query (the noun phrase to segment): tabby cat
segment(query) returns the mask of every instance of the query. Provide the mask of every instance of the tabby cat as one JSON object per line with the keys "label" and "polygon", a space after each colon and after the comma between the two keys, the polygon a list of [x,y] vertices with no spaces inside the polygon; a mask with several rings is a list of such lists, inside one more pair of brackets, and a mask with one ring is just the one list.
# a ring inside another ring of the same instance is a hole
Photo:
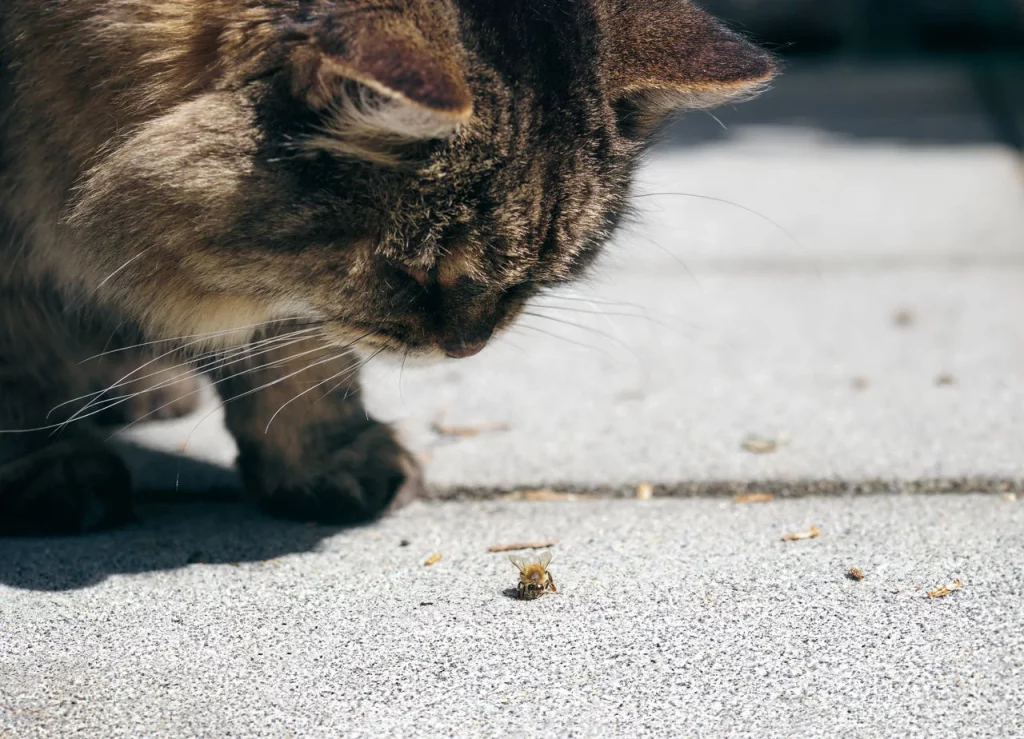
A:
{"label": "tabby cat", "polygon": [[130,474],[99,431],[100,423],[186,412],[195,402],[196,385],[189,368],[208,373],[225,404],[227,426],[239,446],[238,466],[250,495],[273,514],[304,520],[348,522],[370,519],[417,489],[419,469],[388,427],[368,417],[360,402],[356,374],[362,359],[378,353],[414,357],[468,357],[513,320],[531,297],[582,276],[627,209],[630,178],[658,125],[674,110],[709,106],[755,93],[775,72],[774,59],[684,0],[4,0],[0,5],[0,514],[2,534],[72,533],[116,525],[132,516]]}

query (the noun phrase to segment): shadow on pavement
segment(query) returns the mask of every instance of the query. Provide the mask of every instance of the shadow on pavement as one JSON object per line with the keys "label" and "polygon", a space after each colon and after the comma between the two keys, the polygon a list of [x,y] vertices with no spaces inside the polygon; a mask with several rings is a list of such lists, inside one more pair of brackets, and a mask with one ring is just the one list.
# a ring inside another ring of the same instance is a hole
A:
{"label": "shadow on pavement", "polygon": [[[141,492],[137,502],[138,522],[118,530],[74,537],[0,538],[0,584],[22,589],[45,591],[65,591],[97,585],[111,575],[171,570],[197,563],[229,564],[264,561],[289,554],[313,551],[322,539],[342,529],[273,519],[240,500],[238,492],[229,486],[233,476],[228,470],[167,454],[135,449],[136,460],[144,458],[149,474],[195,480],[211,481],[203,493]],[[205,489],[183,485],[181,489]]]}

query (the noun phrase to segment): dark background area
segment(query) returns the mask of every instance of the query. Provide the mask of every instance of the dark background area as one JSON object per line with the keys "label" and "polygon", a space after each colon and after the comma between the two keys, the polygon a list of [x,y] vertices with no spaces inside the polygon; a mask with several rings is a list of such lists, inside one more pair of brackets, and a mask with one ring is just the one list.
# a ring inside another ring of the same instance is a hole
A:
{"label": "dark background area", "polygon": [[873,55],[940,54],[978,52],[1020,52],[1024,47],[1024,0],[703,0],[702,6],[786,56],[799,56],[828,54]]}
{"label": "dark background area", "polygon": [[752,102],[715,111],[713,116],[685,116],[668,133],[667,140],[674,145],[698,146],[730,136],[744,125],[812,129],[853,139],[877,139],[898,141],[910,145],[997,144],[1024,152],[1024,0],[697,0],[702,6],[740,32],[783,57],[783,71],[770,92]]}

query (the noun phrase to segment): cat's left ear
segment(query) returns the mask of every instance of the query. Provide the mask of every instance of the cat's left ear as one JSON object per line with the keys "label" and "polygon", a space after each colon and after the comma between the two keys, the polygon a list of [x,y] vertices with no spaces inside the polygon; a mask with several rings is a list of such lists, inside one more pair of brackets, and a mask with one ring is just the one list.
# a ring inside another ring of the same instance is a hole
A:
{"label": "cat's left ear", "polygon": [[662,116],[675,109],[705,108],[752,96],[761,90],[777,72],[778,64],[773,55],[753,44],[686,0],[598,0],[606,44],[604,52],[606,74],[613,94],[630,101],[648,116]]}
{"label": "cat's left ear", "polygon": [[292,93],[325,116],[325,130],[335,136],[335,148],[353,147],[374,158],[387,143],[444,138],[470,119],[474,105],[465,74],[462,51],[451,23],[436,17],[420,23],[386,12],[376,13],[347,13],[337,18],[323,17],[291,46],[290,60]]}

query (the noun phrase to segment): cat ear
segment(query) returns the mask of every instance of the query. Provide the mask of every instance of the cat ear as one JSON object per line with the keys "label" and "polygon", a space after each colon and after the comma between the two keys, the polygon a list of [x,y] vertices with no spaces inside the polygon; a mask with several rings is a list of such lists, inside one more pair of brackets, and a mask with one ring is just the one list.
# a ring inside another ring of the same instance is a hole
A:
{"label": "cat ear", "polygon": [[679,108],[704,108],[757,94],[777,72],[777,62],[771,54],[744,39],[686,0],[647,0],[637,3],[626,0],[603,0],[603,24],[608,30],[607,75],[614,94],[635,104],[641,112],[657,117]]}
{"label": "cat ear", "polygon": [[376,14],[368,19],[341,18],[335,21],[325,20],[304,35],[304,42],[294,47],[291,57],[292,93],[325,115],[325,133],[340,143],[335,148],[364,148],[375,142],[381,143],[435,139],[447,136],[472,117],[473,105],[458,45],[453,33],[444,28],[422,29],[405,20],[387,15]]}

